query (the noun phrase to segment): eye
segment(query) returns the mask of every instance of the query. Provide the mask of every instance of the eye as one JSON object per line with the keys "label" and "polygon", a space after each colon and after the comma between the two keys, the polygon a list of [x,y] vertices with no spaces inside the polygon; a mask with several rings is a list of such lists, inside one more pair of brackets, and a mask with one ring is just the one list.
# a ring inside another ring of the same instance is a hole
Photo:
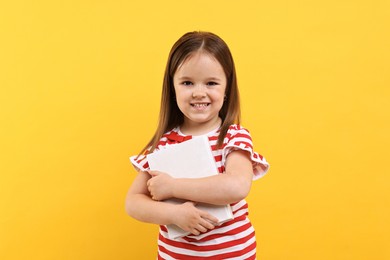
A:
{"label": "eye", "polygon": [[191,86],[193,83],[190,81],[184,81],[183,80],[182,85],[188,86]]}
{"label": "eye", "polygon": [[209,86],[213,86],[218,85],[218,83],[213,81],[211,81],[206,84]]}

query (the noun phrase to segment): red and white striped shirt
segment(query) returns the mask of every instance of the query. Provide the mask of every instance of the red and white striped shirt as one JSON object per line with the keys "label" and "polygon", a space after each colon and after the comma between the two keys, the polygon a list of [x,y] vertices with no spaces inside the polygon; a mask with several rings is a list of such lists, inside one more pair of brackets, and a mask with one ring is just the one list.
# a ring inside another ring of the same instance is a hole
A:
{"label": "red and white striped shirt", "polygon": [[[256,259],[256,242],[254,229],[248,218],[248,204],[244,199],[238,202],[231,204],[234,219],[197,236],[191,235],[173,240],[168,238],[167,230],[165,226],[160,226],[158,242],[158,259],[235,259],[239,260],[248,259]],[[228,130],[221,148],[217,148],[217,142],[219,134],[219,129],[213,131],[207,134],[212,151],[220,174],[225,173],[225,162],[229,153],[235,150],[246,150],[250,155],[254,171],[254,179],[260,178],[267,172],[269,165],[263,157],[254,151],[251,137],[249,131],[239,125],[231,125]],[[163,135],[158,144],[156,150],[158,150],[165,146],[183,142],[192,138],[181,133],[179,127],[177,127]],[[138,170],[147,171],[149,166],[145,155],[133,156],[130,159],[134,167]]]}

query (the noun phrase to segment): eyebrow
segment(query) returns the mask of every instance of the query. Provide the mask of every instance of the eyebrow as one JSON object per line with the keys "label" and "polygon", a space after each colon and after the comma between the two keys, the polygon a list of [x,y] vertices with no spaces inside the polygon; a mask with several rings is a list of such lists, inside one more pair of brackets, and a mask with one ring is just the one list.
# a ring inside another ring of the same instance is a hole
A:
{"label": "eyebrow", "polygon": [[[214,77],[210,77],[206,79],[209,81],[218,81],[222,79],[215,77]],[[183,77],[179,77],[178,80],[192,80],[192,78],[187,76],[181,76]]]}

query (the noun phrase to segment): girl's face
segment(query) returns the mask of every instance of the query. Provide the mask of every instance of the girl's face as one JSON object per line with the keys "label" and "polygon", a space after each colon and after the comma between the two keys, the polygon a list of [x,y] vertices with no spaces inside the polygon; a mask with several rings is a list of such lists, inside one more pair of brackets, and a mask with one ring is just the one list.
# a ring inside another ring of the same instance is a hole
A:
{"label": "girl's face", "polygon": [[178,68],[173,78],[176,100],[179,108],[184,115],[184,122],[180,130],[186,131],[190,134],[199,134],[206,133],[216,128],[220,125],[221,121],[219,117],[219,112],[223,105],[227,81],[226,76],[222,67],[218,61],[211,55],[203,52],[196,52],[183,62]]}

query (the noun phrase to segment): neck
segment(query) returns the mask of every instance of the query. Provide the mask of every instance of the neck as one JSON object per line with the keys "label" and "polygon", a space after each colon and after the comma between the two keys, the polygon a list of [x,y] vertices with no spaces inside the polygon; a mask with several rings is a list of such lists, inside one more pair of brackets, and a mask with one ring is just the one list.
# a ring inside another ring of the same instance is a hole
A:
{"label": "neck", "polygon": [[180,126],[180,130],[183,134],[190,135],[195,135],[193,136],[206,134],[213,130],[214,130],[221,126],[222,120],[222,119],[218,117],[217,119],[212,122],[203,123],[185,122]]}

